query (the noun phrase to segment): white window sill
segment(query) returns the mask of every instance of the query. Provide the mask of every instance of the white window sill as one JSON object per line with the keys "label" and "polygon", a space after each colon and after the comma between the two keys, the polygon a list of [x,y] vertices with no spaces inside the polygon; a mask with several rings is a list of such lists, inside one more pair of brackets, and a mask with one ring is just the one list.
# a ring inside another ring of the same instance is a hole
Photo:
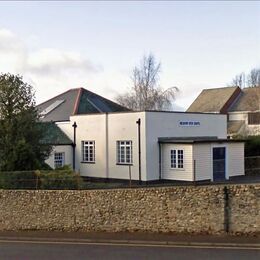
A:
{"label": "white window sill", "polygon": [[185,168],[170,168],[171,171],[185,171]]}

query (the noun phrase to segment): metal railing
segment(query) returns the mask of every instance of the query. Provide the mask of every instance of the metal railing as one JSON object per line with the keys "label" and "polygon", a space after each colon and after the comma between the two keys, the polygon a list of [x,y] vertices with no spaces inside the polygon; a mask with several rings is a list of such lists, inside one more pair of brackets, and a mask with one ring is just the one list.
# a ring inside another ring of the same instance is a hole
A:
{"label": "metal railing", "polygon": [[[98,189],[123,188],[130,187],[154,186],[152,184],[147,184],[137,185],[133,179],[132,181],[131,170],[129,173],[129,181],[126,180],[121,182],[103,181],[95,182],[88,180],[84,179],[78,174],[71,171],[64,170],[54,170],[52,171],[26,171],[0,172],[0,189],[32,189],[39,190],[37,189],[58,190],[75,190]],[[245,174],[249,176],[260,176],[260,156],[256,156],[252,157],[245,157]],[[223,166],[222,162],[215,161],[216,171],[222,171]],[[171,185],[175,185],[163,181],[159,183],[154,185],[163,186],[168,184]],[[185,183],[185,185],[189,185],[189,183]]]}
{"label": "metal railing", "polygon": [[77,174],[72,172],[64,171],[56,171],[20,171],[0,172],[0,189],[81,189],[83,185],[83,181],[81,177]]}

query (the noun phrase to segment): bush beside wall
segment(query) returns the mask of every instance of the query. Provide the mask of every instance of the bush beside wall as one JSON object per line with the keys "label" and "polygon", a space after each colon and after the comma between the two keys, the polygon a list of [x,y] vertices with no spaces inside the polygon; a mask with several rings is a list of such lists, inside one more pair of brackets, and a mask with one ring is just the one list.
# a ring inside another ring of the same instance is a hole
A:
{"label": "bush beside wall", "polygon": [[16,171],[12,172],[0,172],[0,189],[35,189],[35,188],[37,184],[37,177],[34,171]]}
{"label": "bush beside wall", "polygon": [[31,171],[9,172],[0,172],[0,189],[81,189],[83,185],[82,178],[77,174],[73,172],[70,168],[66,167],[65,168],[61,168],[57,170],[43,171]]}
{"label": "bush beside wall", "polygon": [[245,146],[245,155],[246,157],[255,156],[260,156],[260,136],[250,136],[246,139]]}

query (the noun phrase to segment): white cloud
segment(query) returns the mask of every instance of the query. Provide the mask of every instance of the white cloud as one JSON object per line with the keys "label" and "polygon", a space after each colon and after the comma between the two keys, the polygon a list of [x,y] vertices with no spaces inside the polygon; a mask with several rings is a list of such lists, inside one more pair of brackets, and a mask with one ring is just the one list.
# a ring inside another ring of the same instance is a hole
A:
{"label": "white cloud", "polygon": [[64,70],[71,69],[82,69],[88,72],[96,72],[100,69],[96,66],[95,66],[89,61],[83,58],[79,53],[75,52],[68,52],[55,49],[45,48],[47,49],[41,49],[35,52],[31,53],[28,57],[28,70],[36,73],[45,74],[55,73],[54,74],[60,73]]}
{"label": "white cloud", "polygon": [[19,39],[19,38],[15,36],[12,32],[6,29],[0,29],[0,70],[1,72],[5,72],[18,73],[25,63],[27,53],[25,47]]}
{"label": "white cloud", "polygon": [[68,51],[52,48],[39,48],[33,51],[28,50],[24,40],[22,40],[16,35],[9,30],[5,29],[0,29],[0,72],[19,74],[23,75],[25,81],[32,85],[35,88],[37,101],[40,102],[51,97],[52,96],[73,87],[81,87],[84,83],[86,84],[87,80],[92,78],[92,74],[102,71],[102,67],[94,64],[78,52]]}
{"label": "white cloud", "polygon": [[1,52],[5,51],[6,52],[10,52],[14,50],[18,50],[22,47],[21,46],[20,42],[18,42],[15,35],[10,31],[6,29],[0,29],[0,48]]}
{"label": "white cloud", "polygon": [[[39,103],[44,101],[71,88],[84,87],[92,91],[111,99],[114,99],[118,93],[123,93],[128,90],[132,83],[129,76],[131,72],[130,69],[123,71],[117,68],[106,65],[105,70],[101,66],[95,64],[80,53],[75,51],[70,51],[54,48],[39,47],[40,43],[36,36],[29,36],[25,39],[21,39],[11,31],[6,29],[0,29],[0,72],[8,72],[23,75],[24,81],[32,85],[36,93],[36,102]],[[181,87],[181,92],[177,94],[174,108],[181,111],[183,107],[187,107],[195,97],[193,94],[198,91],[191,82],[186,82],[184,88]],[[172,81],[172,73],[170,71],[162,82],[162,86],[166,88],[174,85],[183,86],[177,79],[176,84],[167,84]],[[32,40],[34,42],[32,50],[28,47]]]}

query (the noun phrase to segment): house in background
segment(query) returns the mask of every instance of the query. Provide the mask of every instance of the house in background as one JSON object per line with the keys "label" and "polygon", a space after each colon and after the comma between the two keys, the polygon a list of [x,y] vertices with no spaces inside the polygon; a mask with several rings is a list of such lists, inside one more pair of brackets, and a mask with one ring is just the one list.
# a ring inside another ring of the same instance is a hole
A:
{"label": "house in background", "polygon": [[207,112],[223,114],[227,114],[227,126],[228,136],[232,137],[234,135],[260,135],[260,87],[254,87],[241,89],[238,87],[227,87],[221,88],[207,89],[203,90],[200,94],[187,110],[187,112],[200,112],[207,113]]}
{"label": "house in background", "polygon": [[[148,181],[154,181],[162,179],[169,180],[181,180],[188,181],[229,179],[231,177],[244,174],[244,143],[236,140],[227,140],[227,121],[226,114],[149,111],[129,111],[115,103],[84,89],[76,89],[64,93],[38,106],[39,111],[42,116],[42,121],[50,125],[51,131],[56,133],[52,139],[54,150],[47,162],[52,167],[69,164],[84,177],[106,179],[117,179],[128,180],[131,176],[131,180]],[[58,130],[62,138],[58,140]]]}

